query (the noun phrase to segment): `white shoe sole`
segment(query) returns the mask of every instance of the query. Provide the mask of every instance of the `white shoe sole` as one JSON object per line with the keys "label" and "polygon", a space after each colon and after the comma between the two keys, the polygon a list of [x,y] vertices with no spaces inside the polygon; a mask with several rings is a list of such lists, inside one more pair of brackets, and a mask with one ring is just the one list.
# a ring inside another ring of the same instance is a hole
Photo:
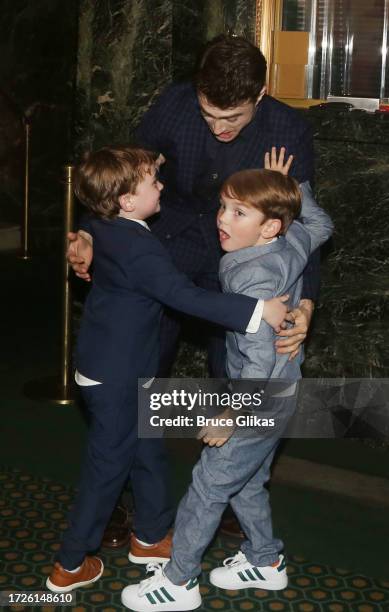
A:
{"label": "white shoe sole", "polygon": [[102,562],[102,567],[100,573],[96,576],[93,579],[76,583],[64,587],[60,587],[52,583],[48,577],[46,583],[47,588],[51,591],[57,593],[66,593],[81,587],[86,586],[95,582],[100,578],[104,570],[104,566]]}
{"label": "white shoe sole", "polygon": [[164,565],[168,564],[166,563],[171,559],[164,557],[152,557],[154,556],[146,557],[139,557],[134,555],[130,552],[128,555],[128,558],[132,563],[137,564],[145,565],[149,563],[159,563]]}
{"label": "white shoe sole", "polygon": [[121,601],[124,606],[134,612],[144,612],[145,609],[150,610],[154,612],[185,612],[197,609],[202,605],[202,599],[200,595],[193,602],[186,604],[181,604],[178,602],[170,602],[163,604],[150,604],[150,608],[145,608],[144,603],[139,603],[139,604],[132,602],[127,604],[122,597]]}
{"label": "white shoe sole", "polygon": [[209,578],[212,585],[222,589],[229,590],[241,590],[251,588],[255,588],[261,590],[270,590],[275,591],[282,590],[286,588],[288,584],[288,579],[281,581],[274,582],[268,581],[249,581],[245,582],[241,581],[232,582],[234,581],[223,582],[223,580],[217,578],[215,579],[211,574]]}

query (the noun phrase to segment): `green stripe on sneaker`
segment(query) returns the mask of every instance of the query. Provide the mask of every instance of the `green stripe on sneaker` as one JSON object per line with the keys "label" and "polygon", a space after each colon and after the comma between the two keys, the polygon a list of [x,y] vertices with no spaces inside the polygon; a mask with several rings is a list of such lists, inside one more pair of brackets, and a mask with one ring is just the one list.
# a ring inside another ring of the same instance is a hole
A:
{"label": "green stripe on sneaker", "polygon": [[165,600],[157,590],[154,590],[153,593],[153,595],[157,598],[160,603],[166,603]]}
{"label": "green stripe on sneaker", "polygon": [[286,564],[285,557],[276,569],[280,572],[284,569],[286,568]]}
{"label": "green stripe on sneaker", "polygon": [[165,588],[166,587],[161,587],[160,591],[162,592],[164,596],[169,600],[167,601],[174,602],[175,600],[171,595]]}
{"label": "green stripe on sneaker", "polygon": [[189,590],[190,590],[196,586],[197,586],[198,582],[197,578],[192,578],[188,583],[186,586],[186,589]]}
{"label": "green stripe on sneaker", "polygon": [[250,572],[251,571],[247,569],[246,571],[245,569],[246,576],[251,580],[255,581],[257,579],[255,575]]}
{"label": "green stripe on sneaker", "polygon": [[156,602],[152,596],[151,593],[146,593],[146,595],[148,599],[151,604],[156,604]]}
{"label": "green stripe on sneaker", "polygon": [[263,576],[256,567],[252,567],[253,572],[254,572],[259,579],[264,580],[264,577]]}
{"label": "green stripe on sneaker", "polygon": [[242,581],[247,582],[248,580],[248,579],[244,574],[243,572],[238,572],[238,576],[240,577]]}

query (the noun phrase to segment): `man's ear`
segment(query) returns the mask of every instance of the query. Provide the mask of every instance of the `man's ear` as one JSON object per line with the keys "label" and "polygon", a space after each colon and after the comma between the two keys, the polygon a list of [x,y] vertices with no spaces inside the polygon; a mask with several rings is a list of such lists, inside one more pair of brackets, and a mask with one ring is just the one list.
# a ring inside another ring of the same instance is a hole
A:
{"label": "man's ear", "polygon": [[262,230],[262,237],[266,239],[271,239],[277,236],[280,232],[282,228],[282,223],[280,219],[269,219],[264,222]]}
{"label": "man's ear", "polygon": [[121,209],[126,212],[132,212],[135,210],[135,206],[131,197],[131,194],[127,193],[123,194],[118,197],[118,201]]}
{"label": "man's ear", "polygon": [[261,90],[259,94],[255,103],[255,106],[259,106],[258,105],[267,91],[267,89],[266,85],[264,85]]}

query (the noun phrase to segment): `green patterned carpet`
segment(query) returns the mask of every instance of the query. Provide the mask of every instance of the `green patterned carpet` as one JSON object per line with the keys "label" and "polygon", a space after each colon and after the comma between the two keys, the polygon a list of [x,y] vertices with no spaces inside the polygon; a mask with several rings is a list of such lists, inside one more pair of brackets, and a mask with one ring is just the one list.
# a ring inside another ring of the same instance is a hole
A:
{"label": "green patterned carpet", "polygon": [[[73,495],[73,488],[45,478],[39,478],[14,469],[3,468],[0,472],[0,512],[1,520],[0,543],[0,590],[43,590],[45,578],[50,571],[53,557],[59,545],[59,535],[66,525],[66,517]],[[276,593],[259,590],[235,591],[224,592],[210,585],[206,579],[207,573],[227,556],[235,554],[238,546],[236,542],[218,538],[208,552],[203,563],[202,590],[204,611],[235,610],[251,610],[311,612],[374,612],[389,611],[389,581],[376,580],[342,569],[330,567],[302,557],[290,556],[288,562],[289,586],[285,591]],[[125,554],[121,552],[108,554],[104,552],[102,556],[105,564],[105,571],[101,580],[95,585],[77,591],[77,606],[62,608],[76,612],[89,612],[94,610],[112,612],[123,609],[120,603],[120,592],[123,587],[144,577],[144,570],[130,564]],[[33,608],[18,606],[17,610],[29,610]],[[52,606],[41,610],[55,610]]]}

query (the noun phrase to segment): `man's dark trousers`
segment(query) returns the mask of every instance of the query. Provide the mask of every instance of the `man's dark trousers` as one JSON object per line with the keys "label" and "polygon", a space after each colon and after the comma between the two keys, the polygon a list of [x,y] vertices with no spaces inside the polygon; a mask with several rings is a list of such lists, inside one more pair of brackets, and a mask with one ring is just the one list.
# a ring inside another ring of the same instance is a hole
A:
{"label": "man's dark trousers", "polygon": [[[184,273],[198,286],[208,290],[221,291],[218,275],[219,260],[223,251],[211,247],[206,243],[198,226],[192,226],[185,231],[169,240],[161,240],[168,250],[177,268]],[[176,356],[180,332],[183,320],[183,316],[169,309],[165,309],[161,319],[160,328],[160,360],[158,372],[158,377],[163,378],[169,377]],[[204,331],[203,335],[207,342],[209,376],[216,378],[226,378],[226,365],[225,329],[205,322],[192,321],[197,327]],[[214,219],[216,236],[216,218],[213,214]]]}

